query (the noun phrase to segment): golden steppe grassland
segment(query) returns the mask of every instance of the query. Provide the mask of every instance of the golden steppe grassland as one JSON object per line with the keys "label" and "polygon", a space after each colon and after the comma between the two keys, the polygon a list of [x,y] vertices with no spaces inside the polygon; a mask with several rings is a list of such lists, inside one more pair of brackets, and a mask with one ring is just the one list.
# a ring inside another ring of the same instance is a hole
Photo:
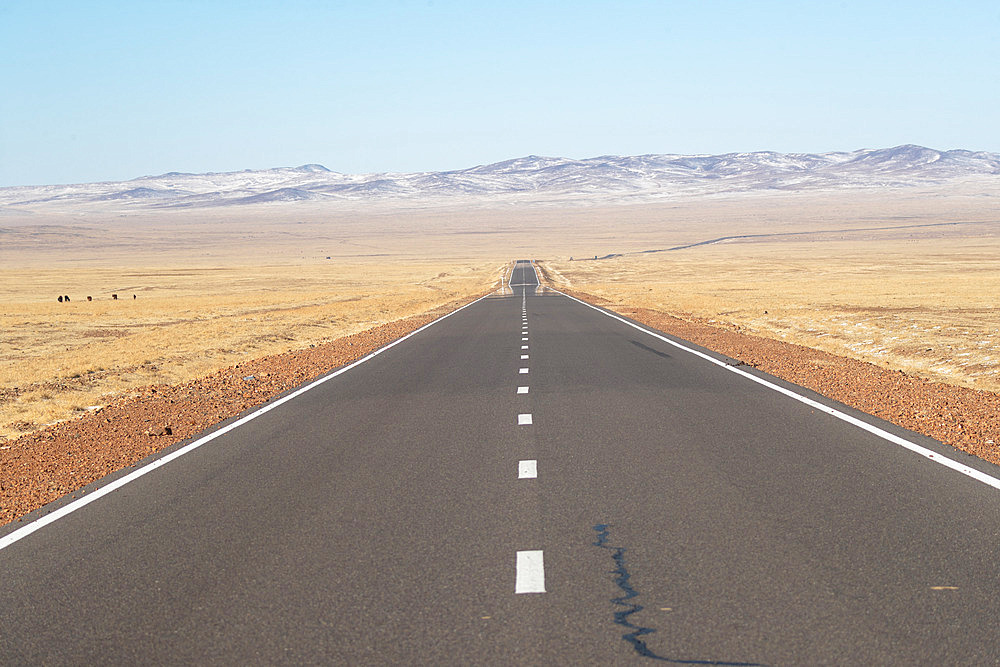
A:
{"label": "golden steppe grassland", "polygon": [[[446,260],[436,258],[434,244],[422,245],[390,233],[383,244],[376,234],[348,239],[323,234],[323,226],[284,220],[270,223],[261,212],[251,212],[248,221],[216,219],[184,221],[183,215],[140,219],[136,227],[100,219],[78,223],[36,224],[6,227],[0,261],[0,436],[8,437],[78,415],[143,385],[186,381],[237,362],[323,342],[479,294],[499,282],[506,261],[450,254]],[[58,303],[59,295],[70,295],[70,303]]]}
{"label": "golden steppe grassland", "polygon": [[[558,286],[565,286],[609,300],[732,326],[957,384],[1000,391],[1000,334],[996,309],[1000,287],[1000,193],[976,183],[962,187],[801,193],[752,194],[621,205],[542,202],[508,205],[473,201],[374,205],[297,203],[161,212],[52,209],[0,217],[0,436],[10,436],[79,414],[144,384],[180,382],[240,361],[322,342],[479,294],[495,286],[509,259],[540,258]],[[725,236],[772,234],[672,251],[645,253]],[[71,303],[57,303],[57,295],[71,295]]]}
{"label": "golden steppe grassland", "polygon": [[[555,283],[606,299],[610,305],[637,306],[815,348],[946,383],[1000,393],[1000,204],[999,191],[991,197],[944,192],[893,192],[888,194],[793,196],[737,206],[732,219],[746,221],[729,232],[706,234],[700,239],[680,233],[671,234],[668,243],[643,250],[666,248],[734,234],[775,234],[654,253],[635,252],[599,261],[562,258],[545,263]],[[737,202],[716,202],[716,216]]]}

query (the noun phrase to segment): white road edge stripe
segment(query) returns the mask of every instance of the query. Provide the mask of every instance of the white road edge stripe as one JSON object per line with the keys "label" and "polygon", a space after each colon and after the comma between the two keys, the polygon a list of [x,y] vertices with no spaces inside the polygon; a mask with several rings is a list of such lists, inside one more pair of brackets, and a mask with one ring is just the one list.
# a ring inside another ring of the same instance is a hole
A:
{"label": "white road edge stripe", "polygon": [[527,551],[518,551],[516,555],[516,571],[515,594],[532,593],[545,593],[543,554],[543,550],[529,550]]}
{"label": "white road edge stripe", "polygon": [[154,461],[47,514],[0,538],[0,550],[6,548],[40,529],[143,476],[152,471],[245,424],[312,389],[360,365],[432,326],[488,297],[483,296],[436,319],[355,361],[348,365],[318,379],[286,396],[266,405],[228,425],[180,448]]}
{"label": "white road edge stripe", "polygon": [[868,432],[876,436],[900,446],[962,474],[1000,490],[1000,479],[974,469],[864,421],[747,372],[644,328],[623,318],[559,291],[553,290],[562,295],[647,334],[677,348],[685,351],[741,376]]}
{"label": "white road edge stripe", "polygon": [[518,466],[518,479],[533,479],[537,478],[537,460],[520,460]]}
{"label": "white road edge stripe", "polygon": [[529,413],[518,414],[518,425],[532,425],[532,415]]}
{"label": "white road edge stripe", "polygon": [[517,389],[517,394],[525,394],[529,393],[529,387],[527,386],[519,386]]}

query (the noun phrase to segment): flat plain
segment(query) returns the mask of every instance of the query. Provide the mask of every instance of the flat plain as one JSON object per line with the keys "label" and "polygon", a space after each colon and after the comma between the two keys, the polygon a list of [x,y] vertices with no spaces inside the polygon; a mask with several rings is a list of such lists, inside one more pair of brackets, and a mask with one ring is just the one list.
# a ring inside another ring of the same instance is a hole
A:
{"label": "flat plain", "polygon": [[811,347],[937,381],[996,392],[1000,390],[1000,322],[998,318],[1000,239],[982,236],[950,238],[884,238],[877,241],[837,240],[803,241],[780,240],[735,242],[660,254],[621,257],[597,262],[552,262],[548,265],[564,280],[562,284],[602,298],[612,305],[648,308],[690,320],[737,328],[741,331]]}
{"label": "flat plain", "polygon": [[[509,204],[471,200],[447,203],[318,204],[310,202],[167,211],[49,209],[0,217],[0,436],[13,436],[78,414],[143,385],[182,382],[243,360],[316,344],[420,312],[494,287],[511,258],[542,259],[556,283],[606,299],[814,347],[936,380],[992,391],[1000,391],[1000,324],[995,313],[1000,286],[1000,193],[975,185],[795,193],[783,192],[668,199],[661,202],[611,206],[545,202]],[[57,303],[58,295],[71,295],[71,303]]]}

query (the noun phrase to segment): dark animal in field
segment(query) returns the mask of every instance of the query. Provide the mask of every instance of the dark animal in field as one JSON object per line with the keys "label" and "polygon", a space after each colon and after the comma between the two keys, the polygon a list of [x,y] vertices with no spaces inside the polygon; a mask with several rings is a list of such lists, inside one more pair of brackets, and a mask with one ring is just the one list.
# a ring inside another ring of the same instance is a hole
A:
{"label": "dark animal in field", "polygon": [[112,294],[113,301],[118,299],[118,295],[116,294]]}
{"label": "dark animal in field", "polygon": [[65,302],[70,302],[70,297],[67,295],[63,297],[63,298]]}
{"label": "dark animal in field", "polygon": [[87,302],[92,301],[92,296],[87,296]]}
{"label": "dark animal in field", "polygon": [[62,303],[63,301],[63,296],[58,296],[57,299],[59,303]]}

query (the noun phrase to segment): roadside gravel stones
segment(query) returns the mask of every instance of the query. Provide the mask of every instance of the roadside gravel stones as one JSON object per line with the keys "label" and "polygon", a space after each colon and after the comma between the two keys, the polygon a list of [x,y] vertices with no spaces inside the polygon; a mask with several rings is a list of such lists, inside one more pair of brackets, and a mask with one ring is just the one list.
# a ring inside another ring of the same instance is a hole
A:
{"label": "roadside gravel stones", "polygon": [[282,354],[246,361],[196,380],[176,385],[148,386],[118,398],[100,410],[85,413],[78,419],[57,424],[4,442],[5,449],[0,449],[0,526],[7,523],[63,495],[76,490],[112,472],[131,465],[172,444],[193,437],[221,421],[236,416],[306,382],[368,354],[467,302],[463,300],[442,306],[436,310],[394,322],[327,343]]}
{"label": "roadside gravel stones", "polygon": [[[119,398],[98,411],[6,441],[0,449],[0,526],[108,474],[133,464],[163,448],[196,435],[217,423],[253,408],[313,378],[351,362],[462,305],[459,301],[429,312],[316,346],[244,362],[189,383],[149,386]],[[1000,396],[994,393],[941,384],[812,349],[747,334],[697,321],[682,320],[653,310],[609,304],[588,295],[570,292],[579,298],[607,307],[644,324],[737,359],[741,365],[749,365],[997,464],[1000,459]]]}
{"label": "roadside gravel stones", "polygon": [[1000,438],[1000,395],[992,392],[943,384],[864,362],[785,342],[739,332],[696,319],[681,319],[658,311],[611,303],[587,294],[564,290],[573,296],[608,309],[651,327],[736,359],[736,365],[753,367],[895,424],[938,440],[949,446],[1000,465],[1000,448],[995,444]]}

